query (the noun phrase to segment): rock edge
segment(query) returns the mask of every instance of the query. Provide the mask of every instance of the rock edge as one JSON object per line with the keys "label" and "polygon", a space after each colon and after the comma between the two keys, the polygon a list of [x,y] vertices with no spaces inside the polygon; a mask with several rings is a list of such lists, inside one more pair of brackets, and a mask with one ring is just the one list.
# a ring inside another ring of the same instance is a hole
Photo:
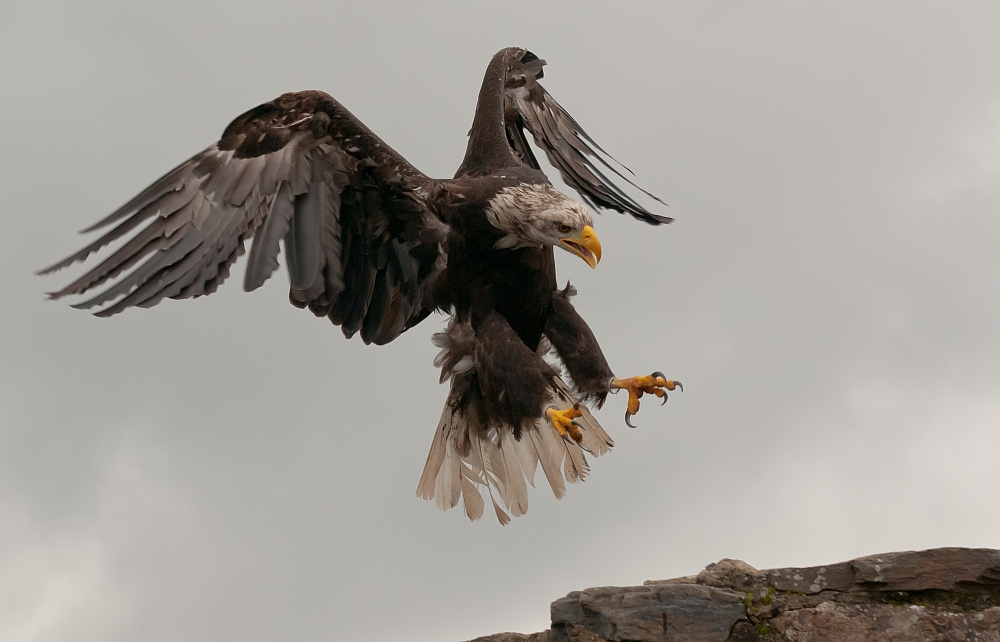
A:
{"label": "rock edge", "polygon": [[551,630],[532,634],[503,633],[478,638],[471,642],[622,642],[645,641],[724,642],[759,642],[836,640],[846,642],[894,642],[910,640],[1000,642],[1000,549],[939,548],[931,550],[887,553],[824,566],[759,570],[739,560],[722,559],[695,576],[666,580],[647,581],[642,587],[599,587],[573,592],[551,604]]}

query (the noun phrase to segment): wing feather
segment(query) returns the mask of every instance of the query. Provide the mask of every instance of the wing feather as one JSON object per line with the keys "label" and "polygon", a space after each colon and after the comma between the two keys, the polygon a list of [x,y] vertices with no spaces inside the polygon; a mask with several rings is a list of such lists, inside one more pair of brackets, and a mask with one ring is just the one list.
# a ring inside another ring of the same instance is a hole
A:
{"label": "wing feather", "polygon": [[187,298],[215,292],[249,239],[253,241],[243,288],[255,290],[274,273],[282,244],[287,255],[292,302],[343,325],[347,337],[361,330],[365,342],[387,343],[421,319],[432,306],[433,281],[440,275],[447,228],[424,200],[432,181],[414,168],[332,98],[318,91],[287,94],[242,114],[227,127],[219,142],[181,164],[84,232],[117,225],[79,251],[39,272],[44,275],[83,260],[114,242],[122,243],[67,286],[50,294],[53,300],[106,287],[74,308],[105,306],[94,313],[104,317],[133,306],[150,307],[164,298]]}
{"label": "wing feather", "polygon": [[285,235],[289,228],[295,209],[295,202],[287,182],[282,182],[271,200],[269,212],[260,228],[256,233],[249,257],[245,274],[244,289],[249,292],[261,286],[278,267],[279,242]]}
{"label": "wing feather", "polygon": [[324,257],[322,251],[319,231],[323,216],[336,216],[337,206],[327,184],[312,184],[307,192],[294,198],[294,212],[285,236],[285,247],[288,257],[288,269],[292,290],[307,290],[318,280],[323,264]]}
{"label": "wing feather", "polygon": [[654,225],[672,222],[672,218],[652,213],[630,196],[612,179],[600,169],[604,167],[619,179],[658,202],[663,203],[661,199],[637,185],[608,159],[630,173],[628,169],[613,159],[538,82],[545,62],[526,51],[508,72],[504,93],[504,115],[508,141],[522,162],[536,169],[541,169],[522,132],[525,128],[531,133],[535,142],[546,154],[549,160],[559,171],[564,181],[578,192],[590,206],[615,210]]}
{"label": "wing feather", "polygon": [[267,157],[261,156],[247,160],[238,176],[233,179],[222,200],[236,207],[241,207],[260,181],[263,170],[267,163]]}

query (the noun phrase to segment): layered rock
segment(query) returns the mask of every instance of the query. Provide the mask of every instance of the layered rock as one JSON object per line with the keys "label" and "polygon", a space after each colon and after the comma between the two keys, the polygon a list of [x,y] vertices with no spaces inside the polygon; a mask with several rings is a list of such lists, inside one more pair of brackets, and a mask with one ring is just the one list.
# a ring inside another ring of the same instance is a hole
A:
{"label": "layered rock", "polygon": [[1000,642],[1000,550],[944,548],[919,552],[885,553],[821,567],[775,569],[760,571],[739,560],[724,559],[692,577],[646,582],[643,586],[594,588],[571,593],[551,604],[552,629],[529,635],[508,633],[480,638],[473,642],[612,642],[641,641],[730,642],[784,641],[893,642],[911,640]]}

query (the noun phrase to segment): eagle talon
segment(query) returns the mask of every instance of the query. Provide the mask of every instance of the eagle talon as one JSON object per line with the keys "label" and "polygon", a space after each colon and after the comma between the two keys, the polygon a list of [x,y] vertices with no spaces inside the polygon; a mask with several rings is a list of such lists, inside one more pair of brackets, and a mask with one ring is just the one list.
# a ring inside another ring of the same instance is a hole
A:
{"label": "eagle talon", "polygon": [[564,410],[559,410],[552,406],[547,407],[545,411],[546,417],[560,436],[567,440],[571,439],[578,444],[582,442],[583,436],[580,425],[575,419],[582,416],[583,412],[578,403]]}
{"label": "eagle talon", "polygon": [[629,395],[625,417],[625,422],[628,427],[636,428],[629,419],[639,412],[639,401],[643,394],[652,394],[662,399],[661,405],[665,404],[668,398],[668,392],[676,389],[684,391],[680,382],[667,379],[663,373],[658,371],[646,376],[640,376],[624,379],[612,378],[609,383],[609,389],[611,393],[616,393],[620,390],[627,390]]}

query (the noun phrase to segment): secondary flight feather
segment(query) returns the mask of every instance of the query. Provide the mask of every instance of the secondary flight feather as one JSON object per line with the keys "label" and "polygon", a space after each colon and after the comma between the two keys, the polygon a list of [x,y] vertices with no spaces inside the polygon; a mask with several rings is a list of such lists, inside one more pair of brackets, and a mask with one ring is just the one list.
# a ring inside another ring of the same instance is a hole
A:
{"label": "secondary flight feather", "polygon": [[39,272],[44,275],[83,260],[116,241],[120,246],[50,298],[91,294],[76,306],[106,317],[132,307],[152,307],[164,298],[187,299],[215,292],[252,239],[243,288],[255,290],[277,269],[279,250],[284,246],[292,304],[328,318],[349,338],[359,333],[365,343],[387,344],[436,310],[450,316],[447,328],[433,339],[442,350],[435,362],[451,388],[416,492],[446,510],[462,501],[468,517],[478,519],[485,510],[484,491],[502,524],[528,510],[527,487],[539,466],[556,497],[589,473],[584,451],[601,456],[614,444],[584,404],[601,406],[609,392],[628,391],[626,422],[638,411],[640,397],[649,393],[663,399],[680,384],[661,375],[615,378],[591,330],[570,303],[573,288],[557,289],[553,248],[560,247],[596,268],[602,252],[589,209],[554,189],[539,167],[526,132],[588,205],[625,213],[654,226],[673,220],[646,210],[618,182],[637,187],[538,82],[545,62],[522,48],[507,48],[494,55],[485,74],[464,160],[453,179],[433,179],[416,169],[331,96],[319,91],[290,92],[244,113],[227,126],[219,141],[186,161],[84,232],[109,229],[81,250]]}

